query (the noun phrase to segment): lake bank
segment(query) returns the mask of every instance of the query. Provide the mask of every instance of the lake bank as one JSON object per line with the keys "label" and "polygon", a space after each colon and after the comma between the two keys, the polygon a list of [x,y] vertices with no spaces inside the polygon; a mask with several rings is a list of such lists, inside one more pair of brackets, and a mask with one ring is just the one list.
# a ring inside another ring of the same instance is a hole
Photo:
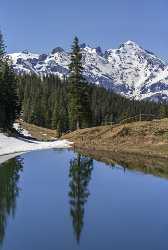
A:
{"label": "lake bank", "polygon": [[112,125],[95,127],[93,128],[81,129],[65,135],[61,138],[69,140],[74,142],[74,147],[78,149],[82,149],[87,151],[108,152],[110,156],[110,154],[130,154],[149,157],[160,158],[168,159],[168,119],[161,119],[163,120],[144,121],[118,125]]}
{"label": "lake bank", "polygon": [[106,163],[107,165],[111,165],[112,167],[118,165],[123,167],[124,170],[129,169],[134,171],[138,171],[142,172],[146,174],[150,174],[164,178],[168,179],[168,162],[166,158],[159,157],[143,156],[145,155],[127,153],[114,151],[106,151],[104,150],[80,148],[79,147],[74,150],[77,152],[92,158],[98,161]]}

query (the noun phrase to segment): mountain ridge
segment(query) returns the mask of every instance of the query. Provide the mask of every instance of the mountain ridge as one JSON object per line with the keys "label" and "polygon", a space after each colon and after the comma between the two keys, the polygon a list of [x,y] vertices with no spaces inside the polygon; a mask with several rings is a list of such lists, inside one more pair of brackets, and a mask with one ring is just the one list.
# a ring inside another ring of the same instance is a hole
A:
{"label": "mountain ridge", "polygon": [[[109,49],[104,51],[104,53],[100,47],[93,48],[85,44],[86,43],[81,44],[81,50],[83,57],[84,75],[88,81],[97,85],[101,85],[129,98],[134,98],[138,100],[144,99],[148,99],[156,101],[168,101],[168,64],[149,50],[144,49],[135,42],[130,40],[126,41],[128,42],[123,43],[116,49]],[[8,54],[12,61],[14,70],[19,74],[25,73],[29,74],[34,73],[38,75],[54,74],[60,77],[67,76],[69,72],[68,70],[68,66],[70,62],[70,52],[65,51],[62,47],[57,47],[53,49],[51,53],[45,54],[37,54],[26,51]]]}

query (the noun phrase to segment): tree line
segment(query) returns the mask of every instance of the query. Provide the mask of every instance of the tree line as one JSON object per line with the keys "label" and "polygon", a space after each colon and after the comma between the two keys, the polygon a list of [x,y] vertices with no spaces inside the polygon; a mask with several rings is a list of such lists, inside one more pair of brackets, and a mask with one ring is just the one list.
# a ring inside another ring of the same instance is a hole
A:
{"label": "tree line", "polygon": [[[74,118],[72,113],[69,114],[69,101],[68,103],[69,84],[67,79],[62,80],[56,76],[47,76],[42,79],[37,76],[27,75],[18,78],[18,83],[19,97],[22,104],[22,116],[25,121],[47,128],[56,129],[62,133],[68,130],[75,130],[75,125],[76,117]],[[140,113],[165,117],[168,115],[168,106],[163,104],[159,104],[152,102],[130,100],[102,87],[91,85],[87,85],[86,89],[88,96],[87,95],[88,100],[86,112],[86,117],[84,112],[79,113],[79,121],[82,128],[101,125],[108,122],[117,122],[128,117],[136,115]],[[69,116],[71,115],[74,120],[70,120]]]}

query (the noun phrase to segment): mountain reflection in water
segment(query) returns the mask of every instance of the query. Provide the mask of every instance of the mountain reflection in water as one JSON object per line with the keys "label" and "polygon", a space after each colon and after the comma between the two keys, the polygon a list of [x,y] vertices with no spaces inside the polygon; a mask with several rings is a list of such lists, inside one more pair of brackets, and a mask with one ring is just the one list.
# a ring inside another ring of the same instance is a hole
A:
{"label": "mountain reflection in water", "polygon": [[97,154],[94,152],[74,152],[70,150],[48,150],[44,151],[32,152],[12,159],[0,165],[0,249],[5,250],[44,250],[48,249],[53,250],[57,249],[62,250],[76,250],[95,249],[100,250],[104,249],[109,250],[113,248],[118,250],[129,249],[143,250],[154,249],[158,250],[166,249],[167,241],[166,235],[168,222],[166,216],[168,203],[166,197],[168,190],[167,180],[168,176],[168,162],[163,159],[157,159],[146,157],[141,158],[137,156],[123,155],[116,154],[110,155],[104,152]]}

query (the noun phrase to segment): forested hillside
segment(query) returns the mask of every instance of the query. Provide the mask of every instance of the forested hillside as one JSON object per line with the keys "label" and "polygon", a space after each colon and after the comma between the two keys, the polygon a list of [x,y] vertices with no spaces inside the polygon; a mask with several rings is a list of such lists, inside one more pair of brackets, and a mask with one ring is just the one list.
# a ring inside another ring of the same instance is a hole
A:
{"label": "forested hillside", "polygon": [[[22,103],[22,115],[24,120],[30,123],[49,128],[58,129],[62,132],[69,130],[68,107],[68,79],[61,80],[55,76],[47,76],[42,79],[34,75],[25,75],[19,77],[18,82],[19,97]],[[91,113],[91,121],[90,126],[94,126],[103,124],[103,123],[112,121],[116,122],[122,119],[139,114],[139,113],[148,114],[153,114],[157,116],[166,117],[168,114],[168,106],[163,104],[159,104],[152,102],[143,102],[131,100],[114,93],[103,88],[95,85],[88,85],[87,87],[88,89]]]}

